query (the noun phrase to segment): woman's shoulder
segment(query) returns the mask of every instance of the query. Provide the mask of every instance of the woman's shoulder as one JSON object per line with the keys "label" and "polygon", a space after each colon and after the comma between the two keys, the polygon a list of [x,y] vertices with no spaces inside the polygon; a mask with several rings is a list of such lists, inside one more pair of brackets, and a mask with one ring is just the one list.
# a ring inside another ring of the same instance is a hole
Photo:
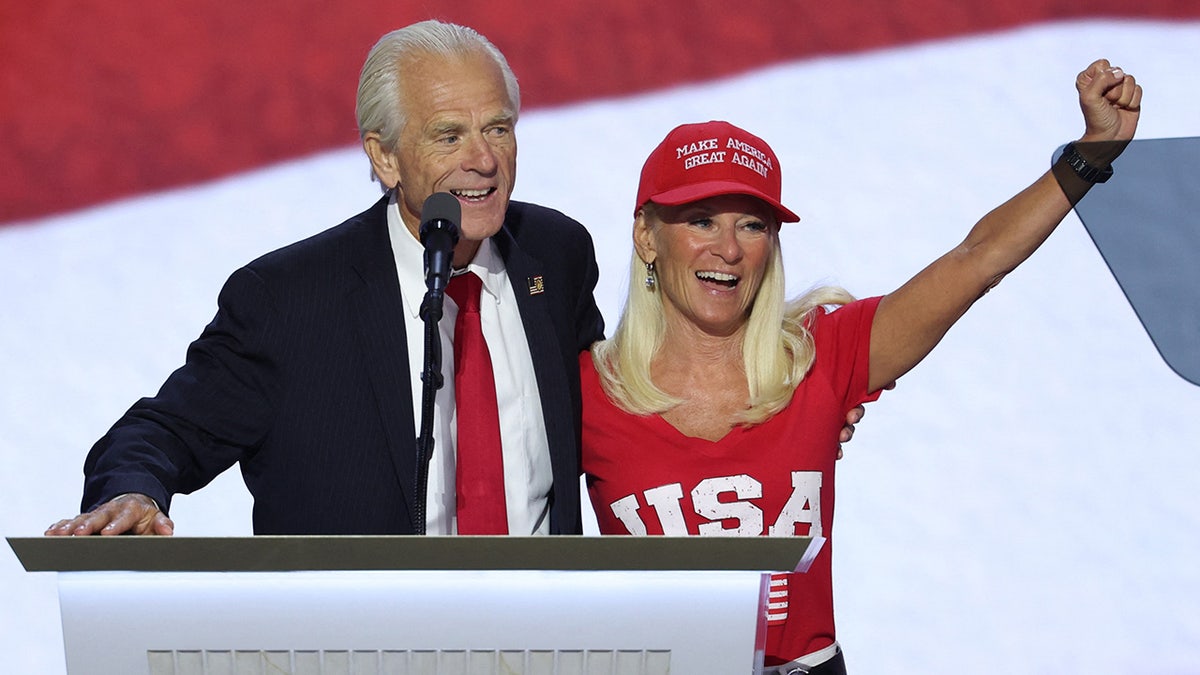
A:
{"label": "woman's shoulder", "polygon": [[581,351],[578,358],[581,387],[584,399],[602,394],[603,390],[599,373],[596,367],[592,351]]}
{"label": "woman's shoulder", "polygon": [[839,330],[845,328],[858,328],[869,327],[882,296],[873,296],[866,298],[854,300],[845,304],[835,305],[821,305],[811,308],[804,316],[805,322],[815,334],[823,327],[828,327],[828,330]]}

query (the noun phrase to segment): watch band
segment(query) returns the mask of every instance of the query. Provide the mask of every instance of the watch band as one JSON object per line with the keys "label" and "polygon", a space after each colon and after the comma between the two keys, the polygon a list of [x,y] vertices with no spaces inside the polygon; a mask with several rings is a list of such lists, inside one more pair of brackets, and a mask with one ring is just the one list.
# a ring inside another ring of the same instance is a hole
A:
{"label": "watch band", "polygon": [[1101,168],[1090,164],[1078,153],[1074,143],[1069,143],[1063,148],[1062,158],[1081,179],[1092,184],[1105,182],[1114,174],[1111,166]]}

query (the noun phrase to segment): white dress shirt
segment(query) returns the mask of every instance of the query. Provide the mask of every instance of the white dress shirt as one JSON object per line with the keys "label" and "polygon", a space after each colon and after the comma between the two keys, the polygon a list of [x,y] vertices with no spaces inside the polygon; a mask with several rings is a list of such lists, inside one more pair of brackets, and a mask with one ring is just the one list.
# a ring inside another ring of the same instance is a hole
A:
{"label": "white dress shirt", "polygon": [[[485,239],[467,270],[476,273],[482,281],[480,313],[483,333],[490,352],[496,384],[503,453],[505,492],[509,531],[513,535],[545,534],[549,533],[549,495],[552,484],[552,470],[541,404],[530,351],[512,287],[494,243]],[[458,307],[447,294],[439,326],[444,384],[435,397],[433,428],[434,444],[428,479],[426,528],[427,534],[456,534],[455,450],[457,417],[455,412],[453,337]],[[420,429],[423,385],[420,377],[424,362],[424,324],[418,313],[426,292],[423,246],[404,225],[394,196],[388,208],[388,228],[401,288],[409,355],[415,429]]]}

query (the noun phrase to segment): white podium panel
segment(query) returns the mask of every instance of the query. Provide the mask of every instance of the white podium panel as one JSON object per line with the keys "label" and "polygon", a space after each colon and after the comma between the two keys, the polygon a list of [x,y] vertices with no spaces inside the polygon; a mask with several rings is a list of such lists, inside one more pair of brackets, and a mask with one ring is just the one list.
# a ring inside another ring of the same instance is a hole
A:
{"label": "white podium panel", "polygon": [[369,571],[309,572],[227,573],[77,572],[60,574],[59,586],[68,672],[72,675],[254,673],[541,674],[554,675],[704,673],[752,673],[756,668],[756,633],[763,574],[744,571],[592,571]]}

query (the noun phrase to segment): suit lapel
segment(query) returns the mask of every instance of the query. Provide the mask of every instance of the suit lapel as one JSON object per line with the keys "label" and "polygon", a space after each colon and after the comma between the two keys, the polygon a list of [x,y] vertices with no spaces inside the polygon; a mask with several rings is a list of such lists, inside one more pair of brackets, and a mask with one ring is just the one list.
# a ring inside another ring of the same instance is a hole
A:
{"label": "suit lapel", "polygon": [[353,257],[353,265],[362,283],[347,298],[352,305],[363,356],[400,488],[409,513],[413,513],[413,497],[415,482],[416,433],[413,413],[414,407],[409,376],[410,366],[401,294],[386,223],[386,197],[381,207],[372,209]]}
{"label": "suit lapel", "polygon": [[564,353],[555,329],[554,318],[548,306],[560,289],[545,289],[543,265],[520,249],[505,229],[494,237],[505,263],[506,269],[516,298],[531,355],[543,410],[548,442],[556,472],[570,460],[562,454],[575,447],[575,431],[570,403],[570,387],[565,377],[561,360]]}

